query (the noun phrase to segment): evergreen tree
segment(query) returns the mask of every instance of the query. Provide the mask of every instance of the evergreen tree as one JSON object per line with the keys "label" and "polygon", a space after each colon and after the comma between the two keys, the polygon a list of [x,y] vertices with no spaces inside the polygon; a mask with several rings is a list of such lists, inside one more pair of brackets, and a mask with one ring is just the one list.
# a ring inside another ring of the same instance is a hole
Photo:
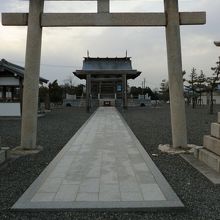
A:
{"label": "evergreen tree", "polygon": [[196,69],[194,68],[193,68],[189,76],[190,79],[186,81],[189,83],[189,88],[188,86],[189,91],[191,91],[192,107],[195,108],[197,99],[196,90],[197,77]]}
{"label": "evergreen tree", "polygon": [[41,87],[40,85],[39,92],[39,102],[45,102],[45,99],[49,91],[48,87],[46,87],[42,85]]}
{"label": "evergreen tree", "polygon": [[62,103],[63,99],[63,89],[60,85],[59,87],[57,80],[56,80],[51,83],[49,83],[49,95],[51,102],[58,103]]}
{"label": "evergreen tree", "polygon": [[206,84],[206,79],[205,75],[201,69],[200,75],[197,77],[196,90],[199,94],[199,98],[200,96],[199,101],[201,107],[202,101],[201,97],[203,92],[206,91],[206,86],[205,82]]}
{"label": "evergreen tree", "polygon": [[218,85],[220,82],[220,58],[219,56],[219,61],[215,63],[217,64],[216,67],[211,68],[212,72],[213,70],[214,72],[212,75],[212,77],[207,77],[206,81],[207,83],[207,90],[210,94],[210,106],[209,110],[210,114],[213,114],[214,110],[214,103],[213,94],[215,90],[216,90]]}

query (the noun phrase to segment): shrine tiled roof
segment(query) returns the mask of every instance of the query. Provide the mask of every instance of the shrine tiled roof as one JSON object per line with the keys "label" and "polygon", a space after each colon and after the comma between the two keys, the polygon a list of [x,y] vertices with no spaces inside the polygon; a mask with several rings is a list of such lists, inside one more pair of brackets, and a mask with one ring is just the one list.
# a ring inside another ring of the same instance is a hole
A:
{"label": "shrine tiled roof", "polygon": [[97,58],[85,57],[83,62],[83,66],[82,70],[132,70],[132,66],[131,62],[130,57],[120,58],[99,58],[99,57]]}
{"label": "shrine tiled roof", "polygon": [[112,58],[106,57],[107,58],[93,57],[84,57],[83,66],[81,70],[75,70],[74,75],[81,79],[85,79],[87,74],[98,75],[102,74],[103,76],[112,75],[116,76],[116,75],[120,76],[121,75],[126,74],[128,79],[134,79],[139,76],[142,73],[132,68],[132,64],[131,59],[130,57],[116,57]]}
{"label": "shrine tiled roof", "polygon": [[[20,66],[7,61],[8,60],[2,59],[0,62],[0,75],[1,73],[2,72],[7,71],[17,75],[22,78],[24,78],[24,69],[25,71],[24,67],[22,67]],[[48,80],[44,78],[40,77],[39,81],[42,83],[46,83],[50,80]]]}

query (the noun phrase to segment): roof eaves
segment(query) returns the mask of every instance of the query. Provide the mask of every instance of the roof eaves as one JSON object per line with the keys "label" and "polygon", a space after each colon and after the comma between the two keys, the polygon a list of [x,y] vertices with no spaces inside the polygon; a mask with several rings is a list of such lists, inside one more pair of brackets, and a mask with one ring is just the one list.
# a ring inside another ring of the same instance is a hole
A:
{"label": "roof eaves", "polygon": [[[20,77],[24,78],[24,70],[26,70],[22,67],[15,64],[11,63],[4,59],[3,58],[0,62],[3,67],[9,71],[10,71],[15,74],[19,75]],[[49,80],[48,80],[44,78],[40,77],[39,80],[41,82],[48,83]]]}

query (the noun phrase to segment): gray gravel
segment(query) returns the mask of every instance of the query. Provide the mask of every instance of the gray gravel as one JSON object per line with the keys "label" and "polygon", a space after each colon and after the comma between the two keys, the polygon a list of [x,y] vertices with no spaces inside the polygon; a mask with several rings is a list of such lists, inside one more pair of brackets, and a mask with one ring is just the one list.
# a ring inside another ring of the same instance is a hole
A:
{"label": "gray gravel", "polygon": [[[166,105],[160,108],[132,108],[121,112],[127,122],[156,164],[185,205],[186,209],[179,211],[175,210],[167,211],[156,211],[158,212],[125,210],[121,211],[79,211],[25,212],[14,212],[9,209],[17,200],[67,142],[90,115],[84,109],[76,108],[69,108],[57,110],[50,113],[45,117],[39,119],[38,144],[44,147],[44,151],[36,155],[23,157],[11,162],[5,167],[0,170],[0,220],[7,219],[37,220],[40,219],[77,219],[81,220],[100,219],[110,219],[114,220],[119,219],[123,220],[158,219],[191,219],[195,220],[220,219],[220,186],[215,186],[193,168],[180,157],[161,154],[157,149],[158,144],[171,143],[170,116],[169,109]],[[210,123],[216,121],[218,114],[212,115],[207,114],[207,109],[203,108],[193,109],[187,108],[188,129],[189,143],[201,145],[203,134],[210,134]],[[0,134],[2,137],[2,145],[13,147],[19,145],[20,125],[20,120],[0,120]],[[151,156],[158,153],[157,157]]]}

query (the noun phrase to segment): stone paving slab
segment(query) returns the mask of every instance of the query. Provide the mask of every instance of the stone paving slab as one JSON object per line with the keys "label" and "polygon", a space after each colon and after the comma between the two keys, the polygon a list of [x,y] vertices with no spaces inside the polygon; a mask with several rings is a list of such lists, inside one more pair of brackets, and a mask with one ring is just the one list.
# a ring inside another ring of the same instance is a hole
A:
{"label": "stone paving slab", "polygon": [[93,115],[78,131],[55,158],[27,190],[12,208],[15,209],[66,209],[101,208],[180,208],[184,206],[183,205],[168,183],[157,168],[149,156],[117,110],[113,107],[100,107]]}

